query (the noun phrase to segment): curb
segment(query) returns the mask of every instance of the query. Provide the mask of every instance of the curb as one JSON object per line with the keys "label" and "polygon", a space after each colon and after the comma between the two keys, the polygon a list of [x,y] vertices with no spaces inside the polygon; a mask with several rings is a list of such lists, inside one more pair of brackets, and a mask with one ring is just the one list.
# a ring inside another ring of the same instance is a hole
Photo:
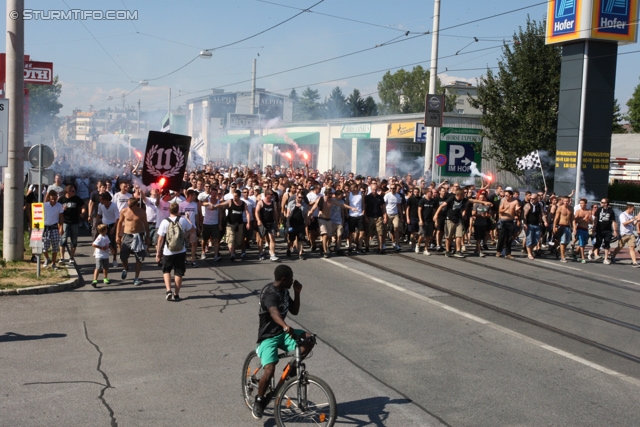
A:
{"label": "curb", "polygon": [[69,279],[64,282],[57,284],[38,286],[15,289],[10,289],[0,290],[0,296],[17,295],[27,295],[46,294],[60,292],[77,288],[83,286],[84,284],[79,275],[75,267],[73,268],[68,268]]}

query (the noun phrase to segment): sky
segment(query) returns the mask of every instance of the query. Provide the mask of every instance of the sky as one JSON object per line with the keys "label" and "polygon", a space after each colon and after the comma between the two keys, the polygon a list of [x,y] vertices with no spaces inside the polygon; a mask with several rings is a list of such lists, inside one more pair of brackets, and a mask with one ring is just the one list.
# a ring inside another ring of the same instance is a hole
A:
{"label": "sky", "polygon": [[[186,100],[208,94],[216,87],[230,92],[251,90],[252,62],[257,59],[257,87],[286,95],[294,88],[300,93],[307,87],[318,90],[323,100],[337,86],[347,95],[357,88],[364,97],[371,95],[377,100],[377,85],[386,71],[409,70],[418,64],[428,69],[430,64],[432,36],[422,34],[433,29],[434,0],[227,0],[155,1],[115,0],[111,1],[25,0],[25,9],[45,12],[63,10],[128,11],[135,19],[111,20],[80,19],[62,20],[33,19],[25,21],[25,52],[35,61],[52,62],[62,85],[61,116],[70,115],[74,109],[90,110],[124,105],[133,106],[140,102],[143,112],[167,108],[170,88],[172,108],[185,104]],[[527,15],[540,22],[546,16],[546,2],[538,0],[441,0],[438,74],[444,84],[457,79],[473,83],[491,67],[496,67],[500,59],[503,40],[510,41],[520,26],[526,26]],[[616,84],[616,97],[623,110],[639,81],[640,48],[636,43],[619,47]],[[212,49],[211,59],[197,58],[202,49]],[[138,85],[140,81],[149,81],[147,86]],[[0,25],[6,26],[6,14]]]}

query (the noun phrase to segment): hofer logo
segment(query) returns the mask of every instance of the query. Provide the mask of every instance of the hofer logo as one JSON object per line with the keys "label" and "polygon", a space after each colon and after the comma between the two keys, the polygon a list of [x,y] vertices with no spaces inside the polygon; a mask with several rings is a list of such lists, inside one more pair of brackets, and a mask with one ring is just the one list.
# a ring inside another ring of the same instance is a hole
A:
{"label": "hofer logo", "polygon": [[570,34],[576,31],[576,0],[557,0],[555,4],[553,27],[553,34],[555,35]]}
{"label": "hofer logo", "polygon": [[602,0],[602,14],[614,15],[627,16],[629,8],[629,0]]}
{"label": "hofer logo", "polygon": [[631,18],[630,16],[630,4],[629,0],[601,0],[600,12],[598,18],[598,33],[603,33],[623,35],[623,36],[629,34],[630,30],[629,22]]}

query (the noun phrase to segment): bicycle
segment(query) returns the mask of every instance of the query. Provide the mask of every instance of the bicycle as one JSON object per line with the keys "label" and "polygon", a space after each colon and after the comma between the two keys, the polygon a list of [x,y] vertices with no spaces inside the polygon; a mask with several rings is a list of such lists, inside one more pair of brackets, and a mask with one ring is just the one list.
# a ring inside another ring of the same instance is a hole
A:
{"label": "bicycle", "polygon": [[[291,361],[285,367],[277,385],[273,377],[264,397],[270,402],[274,399],[274,414],[277,425],[281,427],[309,423],[315,425],[330,427],[334,425],[337,413],[336,400],[333,392],[326,382],[319,378],[308,373],[305,365],[302,361],[300,346],[307,340],[315,340],[315,334],[307,338],[296,338],[296,350],[278,354],[278,360],[291,357]],[[255,350],[248,354],[243,365],[242,382],[242,390],[244,399],[247,406],[252,409],[259,381],[264,371]],[[288,375],[292,366],[296,367],[296,372],[293,377]]]}

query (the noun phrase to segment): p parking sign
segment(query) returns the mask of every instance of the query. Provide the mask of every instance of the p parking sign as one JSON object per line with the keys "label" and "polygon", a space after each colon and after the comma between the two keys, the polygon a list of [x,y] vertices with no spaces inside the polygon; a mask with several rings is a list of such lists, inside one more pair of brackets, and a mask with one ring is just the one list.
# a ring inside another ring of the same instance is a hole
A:
{"label": "p parking sign", "polygon": [[480,129],[462,128],[454,128],[442,127],[440,134],[440,141],[439,154],[436,158],[446,159],[443,165],[438,164],[440,167],[440,174],[443,176],[456,176],[467,177],[471,176],[471,164],[475,163],[477,168],[480,170],[482,161],[482,138]]}

